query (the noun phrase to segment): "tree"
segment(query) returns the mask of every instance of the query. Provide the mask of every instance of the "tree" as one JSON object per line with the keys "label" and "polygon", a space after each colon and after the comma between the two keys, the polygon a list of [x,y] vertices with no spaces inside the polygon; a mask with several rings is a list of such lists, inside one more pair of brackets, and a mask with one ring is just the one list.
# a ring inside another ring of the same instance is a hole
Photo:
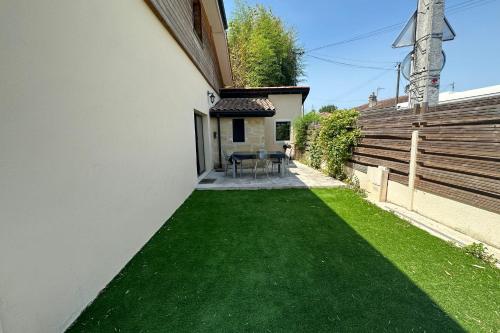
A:
{"label": "tree", "polygon": [[299,79],[303,74],[303,49],[298,46],[295,30],[286,27],[278,17],[274,16],[271,10],[261,5],[251,7],[242,1],[237,1],[233,19],[229,22],[228,41],[231,61],[233,72],[234,85],[238,87],[287,86],[297,85]]}
{"label": "tree", "polygon": [[321,113],[331,113],[337,110],[338,109],[336,105],[330,104],[332,105],[326,105],[321,107],[318,112]]}

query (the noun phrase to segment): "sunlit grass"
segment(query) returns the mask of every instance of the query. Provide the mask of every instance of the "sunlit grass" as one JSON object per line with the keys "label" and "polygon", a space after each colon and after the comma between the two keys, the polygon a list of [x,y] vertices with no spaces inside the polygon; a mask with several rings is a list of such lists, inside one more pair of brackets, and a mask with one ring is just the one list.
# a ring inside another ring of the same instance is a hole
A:
{"label": "sunlit grass", "polygon": [[461,251],[363,200],[347,189],[320,190],[196,191],[80,317],[69,331],[74,332],[222,332],[266,332],[425,331],[429,332],[466,331],[497,332],[500,325],[500,272],[465,254]]}

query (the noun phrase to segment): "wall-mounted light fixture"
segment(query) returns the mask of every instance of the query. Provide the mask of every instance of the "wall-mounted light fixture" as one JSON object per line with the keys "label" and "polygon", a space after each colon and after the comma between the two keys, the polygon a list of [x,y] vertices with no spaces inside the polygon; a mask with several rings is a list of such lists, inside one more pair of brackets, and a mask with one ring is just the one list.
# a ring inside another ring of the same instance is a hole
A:
{"label": "wall-mounted light fixture", "polygon": [[207,94],[211,104],[213,104],[215,102],[215,98],[216,98],[214,93],[209,91],[207,91]]}

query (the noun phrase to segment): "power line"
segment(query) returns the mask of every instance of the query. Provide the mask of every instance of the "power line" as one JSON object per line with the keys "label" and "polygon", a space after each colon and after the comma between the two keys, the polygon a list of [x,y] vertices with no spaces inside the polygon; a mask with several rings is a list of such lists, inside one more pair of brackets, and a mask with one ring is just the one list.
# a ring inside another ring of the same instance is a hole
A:
{"label": "power line", "polygon": [[[350,95],[354,92],[379,79],[394,69],[371,66],[367,66],[337,61],[333,59],[309,54],[308,56],[331,63],[344,66],[367,69],[383,70],[383,72],[378,74],[370,79],[338,96],[346,97]],[[404,25],[407,22],[399,22],[401,23],[394,24],[361,34],[356,35],[350,38],[346,39],[307,50],[306,53],[330,47],[344,44],[371,37],[392,31]],[[466,0],[446,8],[446,13],[450,15],[465,11],[491,3],[497,0]],[[341,102],[341,99],[331,99],[331,101]],[[356,61],[352,59],[343,59],[345,60]]]}
{"label": "power line", "polygon": [[395,70],[392,68],[381,67],[369,66],[361,65],[344,62],[341,62],[321,57],[316,56],[314,55],[308,54],[308,56],[322,61],[334,64],[353,68],[364,69],[377,70],[390,71]]}
{"label": "power line", "polygon": [[[394,24],[379,28],[365,33],[359,34],[349,38],[310,49],[305,51],[305,53],[308,53],[322,49],[345,44],[364,39],[372,37],[389,32],[396,30],[404,25],[407,22],[400,22]],[[490,3],[497,0],[466,0],[459,3],[448,7],[447,9],[449,14],[454,14],[461,11],[467,10]]]}
{"label": "power line", "polygon": [[452,7],[451,6],[449,12],[447,13],[451,15],[460,12],[468,10],[488,4],[493,2],[497,0],[472,0],[468,1],[465,1],[462,3]]}
{"label": "power line", "polygon": [[[366,81],[355,87],[347,91],[340,95],[338,96],[346,97],[350,95],[356,91],[376,81],[387,74],[390,71],[385,71],[381,73],[380,73]],[[337,98],[333,100],[338,100],[341,98]]]}
{"label": "power line", "polygon": [[314,48],[305,51],[305,53],[308,53],[322,49],[344,44],[371,37],[381,34],[389,32],[397,29],[402,26],[405,22],[402,22],[395,24],[377,29],[369,32],[356,35],[350,38],[335,42],[324,45]]}
{"label": "power line", "polygon": [[366,60],[349,58],[339,57],[324,54],[320,54],[316,53],[315,56],[320,57],[326,58],[331,60],[340,61],[345,61],[363,63],[383,64],[397,64],[397,61],[391,61],[385,60],[387,61],[377,60]]}

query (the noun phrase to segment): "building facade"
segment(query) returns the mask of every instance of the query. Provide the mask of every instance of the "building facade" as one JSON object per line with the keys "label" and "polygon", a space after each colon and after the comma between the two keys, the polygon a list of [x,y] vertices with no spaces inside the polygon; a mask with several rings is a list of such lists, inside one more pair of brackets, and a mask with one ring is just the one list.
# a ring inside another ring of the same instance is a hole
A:
{"label": "building facade", "polygon": [[[212,105],[210,95],[217,101],[220,87],[232,84],[225,34],[224,12],[218,0],[148,1],[82,1],[0,1],[0,236],[0,332],[63,332],[79,314],[189,196],[203,171],[213,164],[210,151],[209,110]],[[204,141],[198,154],[195,128]]]}

